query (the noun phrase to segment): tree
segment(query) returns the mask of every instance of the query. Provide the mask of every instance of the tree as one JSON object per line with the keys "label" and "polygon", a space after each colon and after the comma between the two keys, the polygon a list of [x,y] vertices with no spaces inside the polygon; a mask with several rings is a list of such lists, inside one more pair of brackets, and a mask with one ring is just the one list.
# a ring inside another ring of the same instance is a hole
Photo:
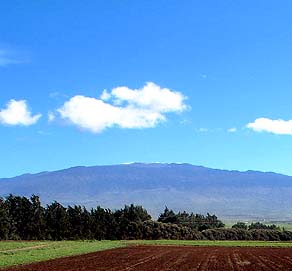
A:
{"label": "tree", "polygon": [[45,217],[47,228],[48,238],[50,238],[54,240],[59,240],[68,239],[70,231],[70,226],[69,217],[67,213],[66,208],[61,205],[56,201],[46,207]]}
{"label": "tree", "polygon": [[0,240],[8,240],[10,236],[9,235],[10,231],[11,219],[10,220],[8,209],[4,199],[0,198]]}
{"label": "tree", "polygon": [[224,224],[218,219],[216,215],[211,215],[207,212],[207,216],[192,213],[190,214],[184,211],[183,212],[175,213],[171,210],[170,210],[166,207],[163,213],[159,215],[158,222],[175,224],[187,226],[192,228],[193,229],[201,231],[203,230],[215,228],[220,228],[224,227]]}
{"label": "tree", "polygon": [[69,219],[70,229],[70,238],[75,239],[82,239],[83,237],[83,230],[82,215],[83,211],[81,206],[76,206],[76,205],[73,207],[69,206],[67,210],[67,214]]}
{"label": "tree", "polygon": [[28,240],[33,239],[34,234],[31,222],[32,212],[32,204],[28,198],[24,197],[9,195],[6,200],[6,204],[8,209],[9,215],[11,219],[12,223],[12,231],[11,236],[14,240],[19,238],[24,240]]}
{"label": "tree", "polygon": [[117,239],[117,224],[114,215],[110,209],[104,209],[99,206],[95,209],[92,209],[90,215],[91,216],[90,221],[90,230],[92,235],[94,239],[101,240],[105,239],[112,240]]}
{"label": "tree", "polygon": [[164,212],[161,214],[160,215],[157,221],[159,222],[166,223],[175,223],[175,224],[179,222],[178,219],[177,215],[175,214],[173,210],[169,210],[167,206],[166,205]]}
{"label": "tree", "polygon": [[46,238],[45,232],[46,228],[45,219],[45,210],[41,205],[41,203],[39,197],[35,195],[31,195],[33,196],[30,199],[32,204],[31,207],[31,211],[30,228],[32,239],[40,240]]}
{"label": "tree", "polygon": [[251,223],[251,226],[250,224],[248,228],[249,230],[258,229],[274,230],[280,230],[280,228],[273,224],[271,225],[267,225],[260,222],[255,222],[257,223]]}
{"label": "tree", "polygon": [[237,222],[236,224],[232,225],[232,228],[237,229],[243,229],[247,230],[248,228],[247,224],[243,222]]}
{"label": "tree", "polygon": [[136,238],[138,237],[133,236],[137,234],[137,230],[140,229],[141,223],[143,222],[151,219],[151,217],[145,209],[141,206],[136,206],[132,204],[130,206],[126,205],[123,209],[117,210],[114,214],[115,219],[117,223],[118,229],[118,233],[117,237],[120,239],[131,239]]}

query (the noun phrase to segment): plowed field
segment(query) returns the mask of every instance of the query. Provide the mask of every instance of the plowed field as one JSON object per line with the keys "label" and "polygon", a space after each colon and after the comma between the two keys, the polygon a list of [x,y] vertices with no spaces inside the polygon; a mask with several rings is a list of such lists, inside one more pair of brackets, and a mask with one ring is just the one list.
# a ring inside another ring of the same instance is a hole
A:
{"label": "plowed field", "polygon": [[121,248],[82,255],[63,258],[44,262],[4,269],[4,270],[15,271],[75,271],[79,270],[90,271],[108,270],[117,271],[128,271],[135,270],[140,271],[155,270],[159,271],[168,270],[179,270],[183,271],[194,270],[211,270],[218,271],[222,270],[231,271],[238,271],[243,270],[250,271],[273,270],[292,270],[292,248],[266,248],[222,247],[201,247],[179,246],[131,246],[129,247]]}

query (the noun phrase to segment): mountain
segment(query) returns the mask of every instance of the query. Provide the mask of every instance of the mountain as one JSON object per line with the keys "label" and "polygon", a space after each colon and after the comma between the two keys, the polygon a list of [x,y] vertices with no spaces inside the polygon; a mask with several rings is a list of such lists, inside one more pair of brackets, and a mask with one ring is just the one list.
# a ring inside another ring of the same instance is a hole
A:
{"label": "mountain", "polygon": [[43,172],[36,174],[26,174],[12,178],[0,178],[0,196],[5,196],[9,194],[29,196],[36,194],[40,196],[43,203],[47,204],[55,200],[65,205],[81,204],[90,207],[98,205],[114,209],[120,208],[125,204],[135,203],[143,205],[152,215],[157,216],[167,206],[177,211],[184,210],[202,213],[208,212],[217,214],[220,218],[229,219],[243,219],[292,220],[292,177],[270,172],[246,171],[247,172],[220,170],[186,164],[135,163],[118,165],[83,167],[77,167],[51,172]]}

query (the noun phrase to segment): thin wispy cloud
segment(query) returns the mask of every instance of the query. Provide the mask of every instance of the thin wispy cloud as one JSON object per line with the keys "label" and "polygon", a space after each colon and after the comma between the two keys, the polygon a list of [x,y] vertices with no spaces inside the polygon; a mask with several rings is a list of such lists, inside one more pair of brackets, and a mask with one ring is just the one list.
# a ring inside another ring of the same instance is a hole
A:
{"label": "thin wispy cloud", "polygon": [[42,115],[40,114],[33,115],[28,106],[26,100],[21,100],[17,101],[12,99],[7,103],[6,108],[3,108],[0,112],[0,122],[1,124],[14,126],[15,125],[29,126],[35,124],[40,119]]}
{"label": "thin wispy cloud", "polygon": [[219,133],[226,133],[226,132],[230,133],[234,133],[238,131],[239,130],[235,127],[232,127],[228,129],[222,128],[213,128],[199,127],[201,128],[197,128],[195,131],[198,133],[214,134]]}
{"label": "thin wispy cloud", "polygon": [[49,93],[49,97],[51,98],[55,98],[61,95],[60,94],[60,93],[56,91],[54,92]]}
{"label": "thin wispy cloud", "polygon": [[210,132],[210,130],[206,128],[200,128],[196,130],[200,133],[205,133]]}
{"label": "thin wispy cloud", "polygon": [[208,75],[206,74],[200,74],[200,77],[204,79],[207,79]]}
{"label": "thin wispy cloud", "polygon": [[107,128],[114,127],[133,129],[134,128],[151,128],[162,122],[166,121],[168,113],[179,113],[184,111],[188,108],[185,103],[186,97],[180,92],[174,91],[167,88],[163,88],[151,82],[139,89],[131,89],[125,86],[112,89],[110,92],[104,90],[100,98],[95,98],[78,95],[73,97],[64,103],[64,105],[57,110],[61,118],[82,129],[88,130],[94,133],[99,133]]}
{"label": "thin wispy cloud", "polygon": [[38,134],[42,136],[47,136],[51,135],[51,133],[46,131],[40,130],[36,132],[38,133]]}
{"label": "thin wispy cloud", "polygon": [[233,133],[237,132],[237,128],[236,127],[232,127],[227,130],[229,133]]}
{"label": "thin wispy cloud", "polygon": [[22,63],[24,60],[22,59],[13,52],[8,50],[0,49],[0,67],[4,67],[9,65]]}
{"label": "thin wispy cloud", "polygon": [[292,120],[273,119],[265,118],[259,118],[252,122],[247,124],[247,128],[254,130],[252,131],[261,132],[266,132],[281,135],[292,135]]}
{"label": "thin wispy cloud", "polygon": [[180,124],[183,125],[188,125],[192,124],[192,120],[190,119],[184,119],[180,121]]}
{"label": "thin wispy cloud", "polygon": [[49,94],[49,98],[58,100],[66,98],[68,98],[68,95],[62,93],[57,91],[55,91],[50,93]]}
{"label": "thin wispy cloud", "polygon": [[49,112],[48,115],[48,121],[50,122],[54,121],[55,117],[56,117],[54,113],[53,112]]}

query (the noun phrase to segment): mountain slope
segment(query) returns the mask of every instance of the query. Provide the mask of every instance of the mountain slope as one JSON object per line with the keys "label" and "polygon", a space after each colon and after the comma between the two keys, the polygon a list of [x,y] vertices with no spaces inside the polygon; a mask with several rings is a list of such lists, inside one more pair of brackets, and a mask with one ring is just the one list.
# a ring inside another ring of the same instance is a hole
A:
{"label": "mountain slope", "polygon": [[156,215],[163,210],[165,205],[176,210],[185,210],[204,213],[208,211],[224,218],[253,219],[264,218],[269,219],[292,220],[292,177],[274,173],[268,173],[253,171],[242,172],[213,169],[187,164],[150,164],[134,163],[125,165],[82,167],[77,167],[51,172],[44,172],[36,174],[26,174],[12,178],[0,179],[0,196],[4,196],[10,193],[28,196],[34,193],[41,196],[42,202],[47,203],[56,200],[64,204],[79,204],[91,207],[98,205],[111,208],[119,208],[129,203],[141,204],[149,210],[151,214]]}

